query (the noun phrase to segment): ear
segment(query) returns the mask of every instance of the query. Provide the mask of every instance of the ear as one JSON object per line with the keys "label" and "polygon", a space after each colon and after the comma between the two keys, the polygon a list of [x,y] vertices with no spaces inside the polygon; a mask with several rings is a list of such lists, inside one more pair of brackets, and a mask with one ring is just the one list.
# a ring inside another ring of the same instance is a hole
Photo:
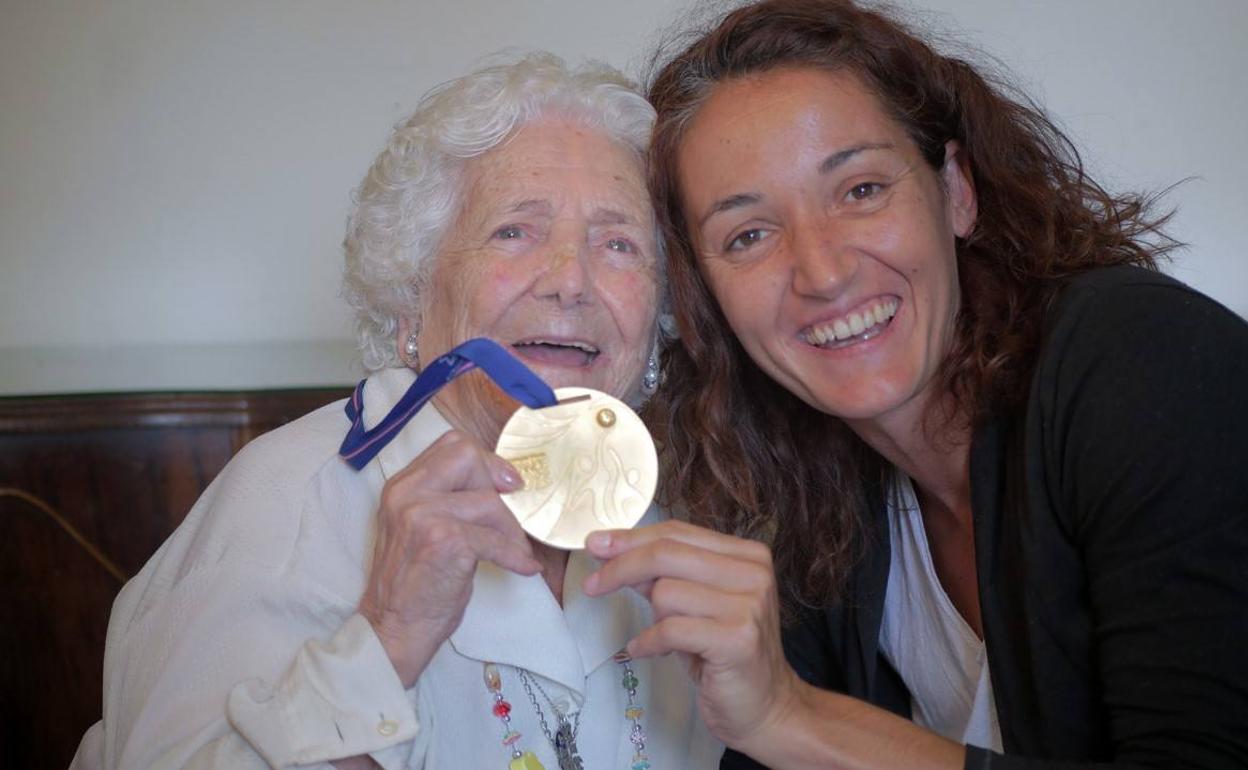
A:
{"label": "ear", "polygon": [[971,232],[977,219],[977,198],[969,162],[958,141],[950,140],[945,144],[945,159],[940,173],[945,188],[950,218],[954,233],[957,237],[964,238]]}

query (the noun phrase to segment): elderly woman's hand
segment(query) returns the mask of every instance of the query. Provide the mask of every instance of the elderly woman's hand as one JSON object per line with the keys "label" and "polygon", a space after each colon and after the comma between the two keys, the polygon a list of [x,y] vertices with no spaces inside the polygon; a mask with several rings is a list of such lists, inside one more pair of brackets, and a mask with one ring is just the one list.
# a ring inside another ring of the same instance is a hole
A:
{"label": "elderly woman's hand", "polygon": [[699,705],[704,721],[715,735],[732,747],[742,749],[763,738],[769,728],[786,719],[803,685],[785,659],[780,640],[779,605],[770,548],[757,542],[733,537],[674,520],[648,527],[591,533],[586,547],[606,564],[584,581],[587,595],[601,595],[630,585],[649,598],[655,621],[628,644],[628,652],[637,658],[677,652],[688,656],[690,673],[699,691]]}
{"label": "elderly woman's hand", "polygon": [[526,576],[538,573],[541,568],[523,531],[497,493],[520,487],[519,474],[507,463],[465,433],[450,430],[386,483],[381,498],[373,560],[359,612],[371,623],[405,687],[412,686],[441,643],[457,628],[469,599],[477,562],[485,560]]}

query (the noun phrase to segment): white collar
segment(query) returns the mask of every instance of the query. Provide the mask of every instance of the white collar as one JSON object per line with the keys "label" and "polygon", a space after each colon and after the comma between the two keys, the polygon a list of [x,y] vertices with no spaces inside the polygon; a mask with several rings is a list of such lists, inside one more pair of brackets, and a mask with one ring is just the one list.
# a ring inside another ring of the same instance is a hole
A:
{"label": "white collar", "polygon": [[[376,459],[387,479],[397,474],[434,441],[453,427],[430,402],[409,420],[404,426],[377,455]],[[415,380],[416,374],[407,368],[391,368],[374,373],[366,380],[363,393],[363,415],[364,427],[368,430],[375,428],[402,397]]]}
{"label": "white collar", "polygon": [[[582,580],[599,566],[599,561],[584,551],[571,552],[564,580],[564,608],[560,608],[540,575],[525,577],[487,563],[480,563],[475,574],[472,596],[460,624],[448,640],[458,653],[467,657],[521,667],[566,687],[578,701],[583,702],[586,676],[619,651],[647,620],[640,600],[628,595],[628,588],[598,599],[585,596],[581,590]],[[399,472],[430,444],[453,427],[431,403],[415,415],[376,457],[386,479]],[[367,430],[377,425],[413,382],[416,375],[407,368],[382,370],[369,377],[364,386],[364,423]],[[654,521],[659,516],[653,505],[645,519]]]}

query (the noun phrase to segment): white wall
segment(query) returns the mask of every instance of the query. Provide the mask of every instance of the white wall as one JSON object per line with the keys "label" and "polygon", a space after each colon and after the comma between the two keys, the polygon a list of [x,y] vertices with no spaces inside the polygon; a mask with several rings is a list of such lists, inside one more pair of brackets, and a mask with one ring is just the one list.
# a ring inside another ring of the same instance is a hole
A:
{"label": "white wall", "polygon": [[[480,56],[504,47],[548,48],[568,58],[599,57],[636,74],[648,56],[658,29],[673,22],[680,8],[669,0],[460,0],[449,4],[412,0],[107,0],[0,0],[0,369],[14,367],[3,348],[265,346],[348,339],[350,319],[337,295],[342,231],[350,194],[392,127],[430,86],[467,70]],[[1174,232],[1192,245],[1171,271],[1248,316],[1248,261],[1242,255],[1243,223],[1248,214],[1248,90],[1236,84],[1248,66],[1248,4],[1239,0],[1048,0],[923,0],[921,17],[997,56],[1058,115],[1111,186],[1157,188],[1193,176],[1168,199],[1181,207]]]}
{"label": "white wall", "polygon": [[951,0],[926,0],[925,6],[942,12],[928,17],[1006,63],[1023,87],[1045,105],[1076,141],[1095,176],[1112,190],[1159,190],[1188,179],[1163,200],[1178,208],[1171,232],[1190,247],[1178,253],[1166,271],[1214,297],[1243,316],[1248,316],[1248,248],[1244,247],[1248,215],[1248,89],[1243,83],[1248,67],[1248,3],[1243,0]]}

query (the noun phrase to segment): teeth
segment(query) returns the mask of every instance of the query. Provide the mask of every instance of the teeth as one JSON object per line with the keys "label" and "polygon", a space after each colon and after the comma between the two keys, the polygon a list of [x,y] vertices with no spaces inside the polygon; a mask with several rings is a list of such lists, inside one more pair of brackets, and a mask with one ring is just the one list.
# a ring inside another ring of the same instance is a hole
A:
{"label": "teeth", "polygon": [[591,344],[579,341],[557,341],[542,339],[535,339],[516,343],[517,346],[536,345],[542,345],[558,347],[565,347],[578,349],[588,354],[597,354],[600,350]]}
{"label": "teeth", "polygon": [[841,318],[808,327],[803,333],[804,340],[813,345],[821,346],[859,336],[879,325],[883,324],[892,318],[898,310],[899,302],[895,299],[880,300],[868,308],[852,312]]}
{"label": "teeth", "polygon": [[[857,313],[852,313],[849,318],[850,333],[855,336],[862,333],[865,327],[862,317]],[[874,321],[873,315],[872,320]]]}

